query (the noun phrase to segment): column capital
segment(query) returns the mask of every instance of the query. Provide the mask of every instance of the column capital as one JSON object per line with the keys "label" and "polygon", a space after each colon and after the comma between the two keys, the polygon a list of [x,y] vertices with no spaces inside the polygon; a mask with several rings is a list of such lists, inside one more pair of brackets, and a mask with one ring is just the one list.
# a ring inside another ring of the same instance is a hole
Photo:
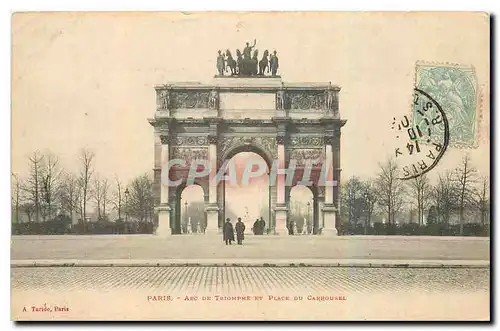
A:
{"label": "column capital", "polygon": [[217,144],[218,140],[218,136],[217,135],[213,135],[211,133],[208,137],[208,143],[211,144]]}
{"label": "column capital", "polygon": [[167,132],[167,134],[161,133],[160,136],[161,143],[164,145],[168,145],[170,142],[170,136]]}
{"label": "column capital", "polygon": [[324,144],[327,145],[333,145],[334,137],[333,135],[325,135],[324,138]]}
{"label": "column capital", "polygon": [[278,145],[284,145],[286,140],[286,135],[283,133],[278,133],[278,135],[276,137],[276,141]]}

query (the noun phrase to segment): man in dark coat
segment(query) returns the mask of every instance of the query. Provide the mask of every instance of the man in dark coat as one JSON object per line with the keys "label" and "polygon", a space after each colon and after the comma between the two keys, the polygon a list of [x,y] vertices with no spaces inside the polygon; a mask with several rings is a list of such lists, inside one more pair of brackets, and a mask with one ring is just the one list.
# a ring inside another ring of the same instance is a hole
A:
{"label": "man in dark coat", "polygon": [[228,218],[227,217],[226,222],[223,227],[223,240],[225,241],[226,245],[231,245],[234,240],[234,229],[232,223],[230,222],[230,218]]}
{"label": "man in dark coat", "polygon": [[237,240],[238,245],[242,245],[242,240],[244,240],[244,236],[245,226],[243,222],[242,223],[241,218],[238,218],[238,222],[236,223],[235,228]]}
{"label": "man in dark coat", "polygon": [[264,232],[266,224],[263,218],[264,217],[260,217],[260,221],[259,222],[261,230],[261,234],[264,234]]}
{"label": "man in dark coat", "polygon": [[259,221],[257,218],[253,225],[252,230],[254,234],[254,235],[258,235],[259,233]]}
{"label": "man in dark coat", "polygon": [[294,221],[292,220],[288,223],[288,227],[289,235],[294,235]]}

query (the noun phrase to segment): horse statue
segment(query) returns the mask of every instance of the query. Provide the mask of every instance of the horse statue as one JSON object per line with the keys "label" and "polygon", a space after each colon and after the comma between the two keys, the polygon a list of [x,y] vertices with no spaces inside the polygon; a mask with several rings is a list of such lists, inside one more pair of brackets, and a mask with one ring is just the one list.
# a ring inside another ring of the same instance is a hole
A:
{"label": "horse statue", "polygon": [[257,75],[258,71],[258,50],[256,49],[253,54],[253,56],[251,60],[251,67],[250,74],[253,75]]}
{"label": "horse statue", "polygon": [[226,65],[226,72],[228,67],[230,68],[231,75],[236,75],[236,62],[233,58],[228,48],[226,51],[226,58],[227,56]]}
{"label": "horse statue", "polygon": [[239,49],[236,50],[237,60],[237,73],[240,74],[241,74],[242,70],[242,63],[243,59],[242,54]]}
{"label": "horse statue", "polygon": [[267,68],[267,72],[269,72],[269,64],[268,57],[269,53],[268,50],[265,50],[263,54],[263,56],[259,63],[259,71],[258,75],[264,75]]}

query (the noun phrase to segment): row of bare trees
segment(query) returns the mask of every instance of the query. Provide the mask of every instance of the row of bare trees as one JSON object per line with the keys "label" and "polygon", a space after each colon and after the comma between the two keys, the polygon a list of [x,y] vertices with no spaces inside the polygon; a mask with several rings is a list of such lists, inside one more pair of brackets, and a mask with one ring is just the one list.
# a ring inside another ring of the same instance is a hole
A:
{"label": "row of bare trees", "polygon": [[52,220],[55,216],[66,215],[73,220],[78,219],[85,223],[88,218],[89,210],[95,210],[97,219],[101,221],[108,221],[111,212],[115,212],[118,219],[123,220],[124,213],[131,218],[143,222],[152,221],[154,217],[153,180],[147,175],[139,176],[125,186],[115,174],[112,181],[95,172],[95,155],[90,149],[82,149],[79,155],[79,168],[77,172],[66,171],[60,166],[59,158],[49,151],[43,154],[38,151],[33,152],[28,159],[29,169],[27,174],[14,174],[12,179],[13,185],[12,200],[13,222],[20,223],[24,218],[29,222],[43,222]]}
{"label": "row of bare trees", "polygon": [[380,164],[380,171],[375,179],[363,180],[358,177],[352,177],[342,186],[342,206],[343,218],[351,224],[359,224],[363,219],[365,228],[371,226],[371,219],[374,212],[379,212],[386,220],[388,224],[394,224],[398,216],[409,209],[411,214],[416,210],[417,224],[423,225],[425,215],[428,215],[426,223],[436,223],[449,224],[452,215],[458,215],[461,235],[463,231],[463,227],[466,220],[466,214],[479,215],[481,226],[488,224],[487,220],[490,209],[489,177],[482,177],[478,175],[478,171],[472,164],[469,155],[463,157],[459,166],[452,170],[439,174],[436,183],[432,184],[427,174],[408,180],[400,180],[400,170],[394,159],[387,160],[384,164]]}

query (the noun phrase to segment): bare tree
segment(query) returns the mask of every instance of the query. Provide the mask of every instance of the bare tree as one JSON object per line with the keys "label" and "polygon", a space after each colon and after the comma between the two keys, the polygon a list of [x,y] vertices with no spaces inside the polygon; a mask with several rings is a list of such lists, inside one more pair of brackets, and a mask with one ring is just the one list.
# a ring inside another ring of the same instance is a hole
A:
{"label": "bare tree", "polygon": [[109,188],[108,179],[100,179],[98,175],[96,175],[93,182],[93,189],[92,196],[94,199],[96,204],[98,215],[98,220],[103,220],[106,216],[106,207],[109,200],[108,194]]}
{"label": "bare tree", "polygon": [[399,178],[399,173],[397,164],[393,158],[389,158],[385,164],[380,164],[380,170],[376,182],[379,197],[378,199],[378,203],[386,213],[388,218],[388,224],[393,224],[395,221],[395,217],[402,207],[404,202],[404,186],[402,182]]}
{"label": "bare tree", "polygon": [[480,179],[479,183],[479,187],[475,191],[475,202],[476,206],[480,213],[481,217],[481,223],[484,228],[486,221],[487,215],[489,211],[490,207],[490,182],[489,177],[485,176]]}
{"label": "bare tree", "polygon": [[62,210],[68,214],[71,218],[73,223],[75,216],[75,211],[81,212],[80,207],[80,201],[81,189],[79,185],[78,186],[78,181],[73,174],[68,173],[63,176],[63,178],[59,193],[60,197]]}
{"label": "bare tree", "polygon": [[408,184],[410,196],[413,198],[417,208],[418,222],[419,225],[423,225],[423,221],[425,210],[429,207],[430,201],[431,186],[428,178],[426,174],[422,175],[410,180]]}
{"label": "bare tree", "polygon": [[32,223],[33,219],[33,215],[35,214],[36,210],[34,203],[28,202],[21,205],[21,208],[27,216],[28,218],[28,222],[31,223]]}
{"label": "bare tree", "polygon": [[151,178],[147,175],[143,175],[133,180],[129,186],[129,198],[127,202],[127,210],[131,216],[135,217],[141,222],[153,220],[152,219],[154,211],[153,186],[153,182]]}
{"label": "bare tree", "polygon": [[454,186],[453,178],[452,173],[448,171],[448,172],[439,175],[437,184],[432,191],[431,195],[436,212],[437,216],[441,223],[448,225],[452,211],[456,208],[457,196],[457,191]]}
{"label": "bare tree", "polygon": [[[40,221],[40,207],[41,183],[42,163],[43,157],[38,151],[34,151],[29,158],[30,166],[29,174],[22,187],[23,190],[26,194],[27,202],[33,204],[32,208],[34,209],[35,221],[38,222]],[[31,211],[31,205],[30,208]]]}
{"label": "bare tree", "polygon": [[44,156],[42,161],[41,174],[41,200],[46,210],[45,214],[46,214],[48,220],[51,220],[52,216],[52,211],[57,198],[59,197],[59,193],[60,185],[61,171],[59,168],[59,162],[58,157],[49,152]]}
{"label": "bare tree", "polygon": [[87,149],[82,149],[80,156],[81,166],[80,172],[78,180],[78,184],[81,190],[81,202],[80,206],[82,218],[82,222],[85,223],[86,221],[86,212],[87,204],[91,191],[91,179],[94,171],[93,166],[93,162],[95,155],[94,153]]}
{"label": "bare tree", "polygon": [[102,190],[101,188],[102,194],[101,193],[102,205],[102,215],[105,219],[107,216],[107,205],[112,202],[111,201],[109,195],[109,186],[108,179],[103,179],[101,184]]}
{"label": "bare tree", "polygon": [[345,207],[344,209],[347,213],[347,218],[349,222],[354,225],[358,223],[361,216],[362,216],[364,207],[363,202],[363,195],[364,193],[363,184],[358,177],[352,176],[347,182],[342,190],[342,196],[343,204]]}
{"label": "bare tree", "polygon": [[465,155],[462,160],[462,164],[455,170],[455,179],[457,183],[457,187],[459,191],[458,200],[459,219],[460,227],[460,235],[463,235],[464,217],[464,210],[467,205],[472,206],[474,203],[474,191],[473,187],[477,180],[477,170],[471,164],[469,155]]}
{"label": "bare tree", "polygon": [[116,188],[114,194],[114,196],[112,202],[115,206],[114,209],[117,210],[118,215],[118,219],[122,220],[121,214],[123,206],[123,185],[120,181],[116,175],[115,174],[115,178]]}
{"label": "bare tree", "polygon": [[15,218],[14,218],[16,223],[19,223],[20,218],[19,217],[21,194],[21,188],[22,184],[17,174],[13,173],[12,176],[12,182],[13,180],[12,186],[13,190],[12,199],[12,203],[13,211],[15,214]]}
{"label": "bare tree", "polygon": [[377,201],[377,191],[376,184],[373,180],[369,180],[363,183],[364,195],[363,193],[366,216],[365,225],[365,235],[367,232],[367,228],[371,226],[371,218],[373,214]]}

